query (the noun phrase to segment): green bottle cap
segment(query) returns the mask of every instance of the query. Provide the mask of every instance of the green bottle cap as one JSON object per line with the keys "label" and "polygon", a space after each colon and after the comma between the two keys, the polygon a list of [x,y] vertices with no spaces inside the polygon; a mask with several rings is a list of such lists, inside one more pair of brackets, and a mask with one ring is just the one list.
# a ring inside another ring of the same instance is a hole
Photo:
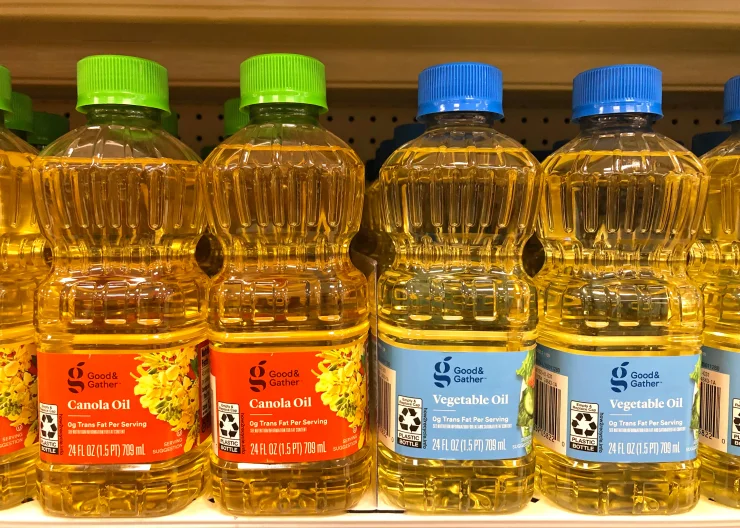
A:
{"label": "green bottle cap", "polygon": [[5,125],[8,129],[18,131],[33,132],[33,118],[32,101],[30,97],[24,94],[13,91],[11,94],[11,111],[5,115]]}
{"label": "green bottle cap", "polygon": [[169,113],[168,77],[166,68],[153,61],[136,57],[113,55],[97,55],[83,58],[77,64],[77,83],[78,91],[77,110],[84,113],[89,105],[124,105],[145,107],[159,109]]}
{"label": "green bottle cap", "polygon": [[257,104],[272,103],[297,103],[319,106],[325,113],[328,109],[326,99],[325,67],[323,63],[311,57],[294,54],[267,54],[252,57],[242,62],[240,69],[241,108]]}
{"label": "green bottle cap", "polygon": [[171,113],[167,114],[162,117],[162,125],[163,129],[173,136],[177,137],[179,134],[179,129],[178,124],[179,120],[178,116],[176,112],[171,110]]}
{"label": "green bottle cap", "polygon": [[248,124],[249,119],[248,108],[240,109],[241,101],[238,97],[227,100],[224,105],[224,136],[229,137]]}
{"label": "green bottle cap", "polygon": [[0,66],[0,111],[5,111],[7,112],[12,110],[11,101],[11,78],[9,70],[5,66]]}
{"label": "green bottle cap", "polygon": [[61,115],[44,112],[33,112],[33,131],[28,137],[28,142],[33,145],[48,145],[69,131],[70,127],[68,118]]}

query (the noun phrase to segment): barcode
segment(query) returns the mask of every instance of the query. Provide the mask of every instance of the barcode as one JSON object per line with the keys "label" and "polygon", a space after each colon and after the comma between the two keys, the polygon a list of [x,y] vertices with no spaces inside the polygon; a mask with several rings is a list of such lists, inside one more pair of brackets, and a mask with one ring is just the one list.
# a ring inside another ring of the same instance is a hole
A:
{"label": "barcode", "polygon": [[551,441],[559,442],[561,438],[560,424],[561,420],[561,390],[551,385],[545,383],[537,377],[535,387],[536,399],[535,430],[543,436]]}
{"label": "barcode", "polygon": [[701,383],[700,406],[700,411],[699,428],[702,436],[713,438],[719,438],[720,434],[720,417],[721,387],[708,383]]}
{"label": "barcode", "polygon": [[391,434],[390,425],[391,407],[393,398],[392,395],[392,388],[390,383],[382,377],[379,377],[379,398],[378,421],[379,433],[388,438]]}

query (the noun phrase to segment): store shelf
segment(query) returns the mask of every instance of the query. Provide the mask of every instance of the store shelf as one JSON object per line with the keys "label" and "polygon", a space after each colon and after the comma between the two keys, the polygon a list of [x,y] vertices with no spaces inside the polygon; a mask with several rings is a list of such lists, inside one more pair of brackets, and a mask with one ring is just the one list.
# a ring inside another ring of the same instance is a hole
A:
{"label": "store shelf", "polygon": [[326,63],[330,88],[371,90],[413,89],[418,71],[431,64],[455,60],[479,60],[494,63],[503,69],[506,88],[526,90],[567,90],[575,73],[590,67],[617,62],[647,62],[664,69],[666,90],[719,90],[726,79],[737,72],[740,55],[740,13],[736,0],[675,0],[671,2],[653,0],[562,0],[555,2],[544,0],[462,0],[452,4],[445,0],[379,0],[359,2],[336,0],[250,0],[116,0],[101,2],[94,0],[4,0],[0,5],[0,43],[3,63],[11,69],[16,85],[73,86],[76,61],[88,53],[124,53],[148,57],[167,65],[173,86],[204,89],[237,87],[239,63],[246,57],[261,52],[298,52],[316,56]]}
{"label": "store shelf", "polygon": [[285,528],[295,526],[345,528],[377,527],[392,528],[449,528],[453,527],[532,528],[568,528],[597,525],[601,528],[737,528],[740,524],[740,512],[704,500],[691,512],[678,516],[600,517],[577,515],[557,508],[545,500],[539,500],[517,514],[500,516],[454,515],[421,516],[392,512],[353,512],[331,517],[232,517],[220,513],[215,505],[204,499],[200,499],[183,511],[167,517],[142,519],[63,519],[45,516],[34,501],[1,513],[0,518],[0,528],[38,528],[106,525],[111,526],[137,526],[203,528],[244,527]]}

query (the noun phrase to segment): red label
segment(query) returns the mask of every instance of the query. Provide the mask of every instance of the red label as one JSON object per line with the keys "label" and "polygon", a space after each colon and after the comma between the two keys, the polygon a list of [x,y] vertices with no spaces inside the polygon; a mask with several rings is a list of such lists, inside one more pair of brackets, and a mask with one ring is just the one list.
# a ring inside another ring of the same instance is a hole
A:
{"label": "red label", "polygon": [[33,339],[0,346],[0,455],[5,455],[35,444],[38,438],[38,424],[36,350]]}
{"label": "red label", "polygon": [[141,353],[41,353],[38,358],[40,375],[39,397],[41,460],[52,463],[86,464],[129,463],[151,463],[164,461],[180,456],[207,439],[210,433],[209,352],[208,341],[196,345]]}
{"label": "red label", "polygon": [[282,463],[329,460],[346,457],[358,451],[365,444],[367,420],[367,389],[365,371],[365,336],[360,341],[348,346],[322,350],[274,352],[260,351],[240,352],[212,351],[212,389],[215,401],[214,418],[214,450],[219,457],[227,461],[257,463]]}

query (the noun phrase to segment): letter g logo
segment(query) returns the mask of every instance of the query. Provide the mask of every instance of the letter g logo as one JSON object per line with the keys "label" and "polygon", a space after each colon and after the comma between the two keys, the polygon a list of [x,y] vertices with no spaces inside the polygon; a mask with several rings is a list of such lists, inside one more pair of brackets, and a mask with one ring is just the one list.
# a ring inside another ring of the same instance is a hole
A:
{"label": "letter g logo", "polygon": [[80,368],[86,364],[83,362],[79,362],[76,366],[69,369],[68,372],[69,379],[67,381],[69,391],[75,394],[78,394],[84,391],[85,386],[83,382],[79,380],[83,377],[83,370]]}
{"label": "letter g logo", "polygon": [[612,392],[620,393],[626,390],[628,386],[628,382],[624,379],[627,375],[627,371],[626,367],[629,365],[629,362],[624,362],[618,367],[612,369],[611,388]]}
{"label": "letter g logo", "polygon": [[451,356],[443,358],[443,361],[437,362],[434,367],[435,371],[434,376],[435,382],[435,386],[440,388],[444,388],[450,385],[451,381],[450,376],[446,374],[451,370],[451,368],[448,362],[452,359]]}
{"label": "letter g logo", "polygon": [[266,382],[261,378],[265,375],[266,371],[262,366],[266,364],[266,360],[261,360],[257,365],[250,368],[250,378],[249,376],[250,389],[254,392],[260,392],[266,388]]}

